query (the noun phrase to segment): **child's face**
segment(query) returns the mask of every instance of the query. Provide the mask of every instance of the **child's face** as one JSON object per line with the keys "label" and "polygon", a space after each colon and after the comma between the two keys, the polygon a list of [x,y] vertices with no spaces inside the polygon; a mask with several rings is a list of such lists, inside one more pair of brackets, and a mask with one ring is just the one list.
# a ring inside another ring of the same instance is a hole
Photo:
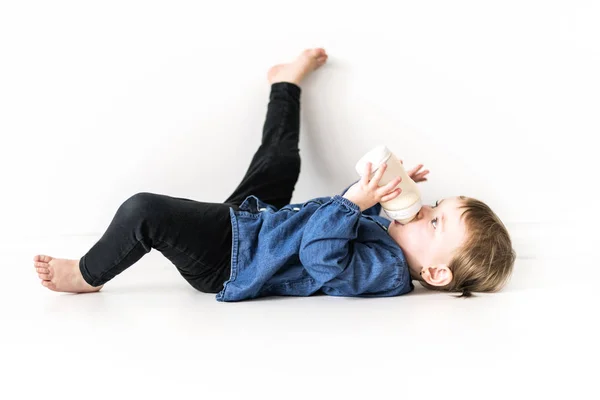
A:
{"label": "child's face", "polygon": [[417,216],[408,224],[402,225],[394,221],[389,225],[388,234],[399,244],[405,255],[413,275],[418,277],[420,272],[423,267],[427,268],[436,265],[449,263],[455,250],[466,240],[466,228],[464,222],[460,217],[464,210],[458,208],[463,202],[457,197],[449,197],[439,201],[437,207],[427,205],[423,206]]}

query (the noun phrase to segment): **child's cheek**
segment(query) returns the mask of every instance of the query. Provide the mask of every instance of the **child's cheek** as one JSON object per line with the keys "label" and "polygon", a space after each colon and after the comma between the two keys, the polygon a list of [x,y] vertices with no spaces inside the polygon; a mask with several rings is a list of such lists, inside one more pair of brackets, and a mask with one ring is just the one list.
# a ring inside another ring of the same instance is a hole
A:
{"label": "child's cheek", "polygon": [[398,230],[394,232],[394,238],[397,243],[404,249],[410,251],[415,251],[423,245],[425,238],[421,237],[420,232],[407,229],[405,230]]}

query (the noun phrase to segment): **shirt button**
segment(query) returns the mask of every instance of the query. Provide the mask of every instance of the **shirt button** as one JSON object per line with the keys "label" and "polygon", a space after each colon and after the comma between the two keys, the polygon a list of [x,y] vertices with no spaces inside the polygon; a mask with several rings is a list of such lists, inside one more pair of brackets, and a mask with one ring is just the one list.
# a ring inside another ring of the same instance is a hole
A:
{"label": "shirt button", "polygon": [[297,207],[294,207],[293,210],[298,211],[301,209]]}
{"label": "shirt button", "polygon": [[259,211],[264,211],[267,209],[265,208],[260,208]]}

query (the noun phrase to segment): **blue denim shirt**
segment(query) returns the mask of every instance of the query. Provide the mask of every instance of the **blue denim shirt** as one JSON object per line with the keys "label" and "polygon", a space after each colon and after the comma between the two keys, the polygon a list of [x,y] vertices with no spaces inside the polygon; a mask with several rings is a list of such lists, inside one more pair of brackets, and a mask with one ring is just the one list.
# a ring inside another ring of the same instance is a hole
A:
{"label": "blue denim shirt", "polygon": [[381,297],[402,295],[414,289],[406,260],[401,248],[388,234],[389,220],[379,216],[381,206],[377,205],[361,213],[358,206],[340,195],[321,197],[302,203],[288,205],[278,210],[254,196],[247,197],[236,212],[230,207],[230,215],[232,226],[232,250],[230,279],[224,283],[224,287],[216,296],[217,301],[229,302],[268,296],[309,296],[319,291],[332,296]]}

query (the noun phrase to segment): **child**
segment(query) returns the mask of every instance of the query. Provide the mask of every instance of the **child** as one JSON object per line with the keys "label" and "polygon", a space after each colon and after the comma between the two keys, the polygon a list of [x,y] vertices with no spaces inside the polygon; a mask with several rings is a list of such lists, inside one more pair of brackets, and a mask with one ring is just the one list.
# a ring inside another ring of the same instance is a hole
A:
{"label": "child", "polygon": [[[271,91],[261,143],[240,185],[224,203],[208,203],[150,193],[137,193],[122,203],[102,238],[79,260],[59,259],[44,255],[34,256],[34,265],[43,285],[54,292],[98,292],[106,283],[155,248],[168,258],[193,288],[206,293],[216,293],[217,301],[236,301],[272,295],[308,296],[320,292],[330,295],[373,297],[402,295],[413,290],[413,278],[429,289],[460,292],[467,297],[473,291],[495,291],[500,289],[511,274],[515,256],[507,230],[497,216],[483,202],[462,196],[443,199],[434,206],[423,206],[415,219],[404,226],[379,216],[381,207],[378,203],[399,196],[399,178],[382,187],[377,186],[386,164],[369,180],[371,166],[367,165],[364,176],[340,195],[316,198],[300,204],[289,204],[300,171],[299,134],[301,81],[311,72],[324,64],[328,58],[325,49],[306,49],[293,63],[272,66],[268,74]],[[426,180],[419,166],[408,173],[415,182]]]}

